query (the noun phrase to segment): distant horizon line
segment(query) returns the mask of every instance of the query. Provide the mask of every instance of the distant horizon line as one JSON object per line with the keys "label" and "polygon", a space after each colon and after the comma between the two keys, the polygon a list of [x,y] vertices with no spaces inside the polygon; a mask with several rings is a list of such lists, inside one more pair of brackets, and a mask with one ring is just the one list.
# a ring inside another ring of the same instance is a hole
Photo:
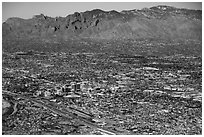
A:
{"label": "distant horizon line", "polygon": [[28,19],[31,19],[35,17],[35,16],[42,15],[46,17],[56,18],[61,17],[68,17],[66,16],[71,15],[75,13],[83,13],[88,11],[99,10],[106,12],[115,11],[121,13],[119,12],[127,11],[138,10],[149,9],[153,7],[165,6],[174,8],[179,9],[184,9],[191,10],[202,11],[202,9],[198,9],[184,8],[179,8],[174,6],[162,5],[155,5],[157,6],[148,7],[150,8],[145,7],[138,9],[120,10],[122,11],[114,10],[115,9],[111,10],[104,10],[101,8],[102,9],[98,8],[93,9],[89,10],[81,11],[76,11],[73,13],[68,14],[65,16],[51,16],[47,15],[44,13],[33,14],[32,17],[27,18],[19,17],[15,16],[7,18],[6,20],[2,21],[2,23],[7,21],[7,20],[11,18],[15,18],[26,19],[24,20]]}

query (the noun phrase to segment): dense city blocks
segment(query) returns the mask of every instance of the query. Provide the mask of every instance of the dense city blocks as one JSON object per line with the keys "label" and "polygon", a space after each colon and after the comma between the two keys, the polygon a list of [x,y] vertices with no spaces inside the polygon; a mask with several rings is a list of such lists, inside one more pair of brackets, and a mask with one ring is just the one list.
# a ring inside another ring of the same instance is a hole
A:
{"label": "dense city blocks", "polygon": [[[94,53],[77,53],[69,54],[61,52],[59,53],[50,53],[40,54],[34,51],[31,55],[15,53],[9,53],[3,52],[3,90],[8,92],[3,93],[3,134],[109,134],[90,127],[91,126],[81,123],[79,119],[84,119],[101,128],[109,129],[107,132],[122,134],[201,134],[202,117],[201,88],[201,58],[193,56],[184,56],[180,55],[174,56],[157,57],[149,56],[133,56],[121,54],[117,55],[112,54]],[[15,93],[16,95],[9,94],[9,92]],[[39,104],[34,101],[42,102]]]}

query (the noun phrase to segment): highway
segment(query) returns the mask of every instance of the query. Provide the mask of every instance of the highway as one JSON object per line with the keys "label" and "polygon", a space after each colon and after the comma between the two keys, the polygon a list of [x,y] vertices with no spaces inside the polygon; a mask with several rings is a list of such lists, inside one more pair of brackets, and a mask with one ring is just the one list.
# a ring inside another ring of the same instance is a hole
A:
{"label": "highway", "polygon": [[36,104],[49,110],[56,114],[57,114],[66,118],[69,118],[70,120],[70,116],[74,118],[75,119],[76,119],[81,122],[81,124],[85,125],[101,132],[108,135],[114,135],[123,134],[121,133],[117,133],[119,132],[115,131],[101,127],[91,121],[91,120],[83,118],[83,117],[78,116],[71,112],[71,110],[67,109],[59,109],[50,105],[47,103],[43,102],[43,100],[40,100],[40,101],[35,98],[26,97],[22,95],[3,90],[2,93],[3,94],[7,94],[7,95],[19,97],[23,99],[31,101]]}

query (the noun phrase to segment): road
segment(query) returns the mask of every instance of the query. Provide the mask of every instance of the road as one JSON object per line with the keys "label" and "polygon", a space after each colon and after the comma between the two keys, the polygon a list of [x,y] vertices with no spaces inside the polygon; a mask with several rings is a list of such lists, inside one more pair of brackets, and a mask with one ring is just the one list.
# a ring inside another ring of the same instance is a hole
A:
{"label": "road", "polygon": [[[46,103],[41,100],[40,101],[35,98],[26,97],[22,95],[3,90],[2,93],[3,94],[7,94],[7,95],[19,97],[23,99],[31,101],[36,104],[45,108],[51,111],[56,114],[57,114],[66,118],[69,118],[70,120],[70,116],[74,118],[75,119],[79,119],[77,120],[81,122],[81,124],[82,124],[92,128],[101,132],[108,135],[113,135],[124,134],[124,133],[119,133],[116,131],[104,128],[105,127],[101,127],[91,121],[91,120],[83,118],[83,117],[78,116],[71,112],[71,110],[67,109],[61,109],[61,110]],[[125,133],[125,135],[126,134],[128,133]]]}

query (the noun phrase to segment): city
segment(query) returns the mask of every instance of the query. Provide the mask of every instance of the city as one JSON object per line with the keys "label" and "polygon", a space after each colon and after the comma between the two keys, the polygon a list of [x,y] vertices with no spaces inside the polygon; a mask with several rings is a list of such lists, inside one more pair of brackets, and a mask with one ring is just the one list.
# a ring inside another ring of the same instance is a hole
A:
{"label": "city", "polygon": [[[69,116],[70,121],[64,119],[63,115],[57,114],[48,109],[44,106],[36,104],[30,100],[25,100],[22,98],[33,98],[60,110],[67,109],[73,113],[76,111],[77,116],[83,119],[88,119],[97,126],[106,128],[121,134],[185,134],[183,133],[194,134],[201,133],[202,126],[201,79],[202,71],[201,58],[192,56],[187,57],[181,55],[160,57],[146,56],[132,56],[123,54],[117,55],[113,54],[109,55],[101,53],[77,53],[69,54],[61,52],[57,53],[17,52],[12,54],[3,52],[3,90],[10,91],[24,97],[13,96],[13,109],[12,113],[3,127],[3,133],[7,135],[10,130],[16,131],[22,134],[53,134],[82,134],[102,134],[104,133],[93,129],[80,123],[77,118],[73,119]],[[11,100],[7,94],[4,101]]]}
{"label": "city", "polygon": [[2,121],[2,135],[202,135],[202,2],[109,2],[2,2]]}

